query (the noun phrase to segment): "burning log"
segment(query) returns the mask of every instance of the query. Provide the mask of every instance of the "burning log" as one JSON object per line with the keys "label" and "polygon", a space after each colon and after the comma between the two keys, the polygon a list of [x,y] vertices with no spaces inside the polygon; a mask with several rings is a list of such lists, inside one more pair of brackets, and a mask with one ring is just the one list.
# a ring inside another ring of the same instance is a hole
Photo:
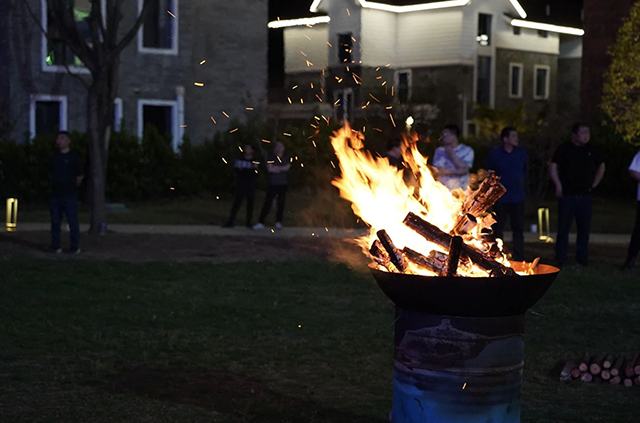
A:
{"label": "burning log", "polygon": [[446,276],[454,276],[456,275],[462,247],[464,243],[462,237],[458,236],[451,237],[449,248],[449,252],[447,266]]}
{"label": "burning log", "polygon": [[397,268],[391,262],[389,255],[382,244],[379,240],[375,240],[372,245],[369,251],[373,257],[375,262],[383,266],[390,272],[397,272]]}
{"label": "burning log", "polygon": [[407,265],[406,260],[402,254],[395,246],[393,242],[385,230],[380,230],[376,233],[382,245],[388,254],[391,262],[399,271],[404,273],[407,269]]}
{"label": "burning log", "polygon": [[470,233],[477,225],[477,221],[476,217],[469,213],[459,217],[451,233],[458,235],[465,235]]}
{"label": "burning log", "polygon": [[506,188],[499,182],[500,177],[495,174],[495,172],[490,172],[488,177],[484,179],[477,190],[465,200],[462,209],[465,214],[470,214],[475,217],[479,217],[501,197],[506,193]]}
{"label": "burning log", "polygon": [[[428,222],[411,212],[405,217],[403,223],[415,231],[427,240],[436,244],[444,248],[448,248],[451,242],[452,236],[444,232],[434,225]],[[494,276],[508,275],[510,276],[516,274],[513,270],[502,265],[486,255],[481,251],[476,248],[463,243],[461,249],[461,255],[467,258],[485,271],[490,272],[494,269],[500,269],[499,273]]]}
{"label": "burning log", "polygon": [[445,275],[447,267],[444,263],[431,256],[427,257],[407,247],[402,250],[408,260],[426,269],[435,273],[440,276]]}

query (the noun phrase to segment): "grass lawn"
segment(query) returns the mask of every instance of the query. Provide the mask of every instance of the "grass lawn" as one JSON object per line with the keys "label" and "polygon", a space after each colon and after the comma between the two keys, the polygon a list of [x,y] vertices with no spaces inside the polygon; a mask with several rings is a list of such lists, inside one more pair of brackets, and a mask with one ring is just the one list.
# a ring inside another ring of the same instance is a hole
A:
{"label": "grass lawn", "polygon": [[[200,225],[224,223],[228,216],[233,198],[228,194],[206,198],[171,199],[141,203],[126,203],[127,211],[122,213],[108,213],[109,223],[161,224],[189,224]],[[319,192],[314,192],[306,190],[292,191],[288,193],[285,215],[285,224],[291,226],[324,227],[351,227],[358,226],[358,220],[350,210],[350,204],[338,196],[336,190],[329,189]],[[631,199],[625,202],[595,197],[592,233],[619,233],[626,234],[631,232],[635,220],[636,202]],[[20,203],[18,222],[49,222],[49,213],[46,204],[24,204]],[[529,203],[525,220],[527,231],[532,223],[537,223],[537,207],[550,207],[552,234],[556,231],[557,210],[555,199],[538,204]],[[253,220],[257,221],[264,198],[264,192],[258,190],[255,202]],[[244,224],[245,212],[242,207],[236,220],[237,225]],[[81,212],[81,222],[88,222],[89,216],[86,206]],[[275,218],[275,203],[266,222],[272,223]]]}
{"label": "grass lawn", "polygon": [[[215,264],[199,263],[135,263],[28,259],[0,260],[0,421],[5,422],[364,422],[386,422],[391,400],[393,308],[366,271],[341,264],[317,260]],[[606,385],[560,384],[551,372],[559,361],[583,356],[584,352],[630,352],[640,348],[640,292],[637,288],[638,273],[618,273],[616,263],[601,262],[586,270],[570,268],[562,272],[552,288],[527,316],[525,382],[523,390],[523,422],[640,422],[640,408],[636,405],[640,389]]]}

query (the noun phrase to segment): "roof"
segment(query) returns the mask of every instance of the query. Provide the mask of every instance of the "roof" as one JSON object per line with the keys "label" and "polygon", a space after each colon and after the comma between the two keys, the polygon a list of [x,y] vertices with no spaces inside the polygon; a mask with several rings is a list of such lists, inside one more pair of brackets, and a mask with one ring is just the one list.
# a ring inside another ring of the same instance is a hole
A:
{"label": "roof", "polygon": [[582,10],[583,8],[583,0],[518,0],[529,16],[525,20],[578,28],[583,28]]}

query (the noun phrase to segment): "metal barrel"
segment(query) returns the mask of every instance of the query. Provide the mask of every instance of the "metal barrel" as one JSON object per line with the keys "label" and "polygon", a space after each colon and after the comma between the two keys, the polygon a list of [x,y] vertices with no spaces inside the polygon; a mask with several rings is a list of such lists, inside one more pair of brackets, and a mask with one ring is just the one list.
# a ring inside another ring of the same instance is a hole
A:
{"label": "metal barrel", "polygon": [[479,318],[433,315],[396,308],[392,422],[399,423],[520,423],[522,378],[524,345],[524,316]]}

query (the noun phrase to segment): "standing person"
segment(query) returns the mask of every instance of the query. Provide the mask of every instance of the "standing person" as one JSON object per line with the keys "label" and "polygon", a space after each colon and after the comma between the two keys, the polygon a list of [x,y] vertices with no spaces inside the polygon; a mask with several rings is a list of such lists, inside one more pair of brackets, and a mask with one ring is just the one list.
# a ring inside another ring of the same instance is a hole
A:
{"label": "standing person", "polygon": [[80,253],[79,243],[80,237],[78,215],[78,188],[84,178],[82,161],[78,155],[70,149],[71,140],[68,132],[62,131],[56,136],[56,143],[58,150],[50,159],[50,170],[52,190],[50,203],[52,250],[57,253],[62,252],[61,245],[61,230],[62,214],[65,213],[70,231],[70,248],[69,252],[75,254]]}
{"label": "standing person", "polygon": [[566,263],[568,252],[568,237],[571,226],[575,217],[577,228],[576,257],[577,263],[583,266],[588,266],[588,248],[589,236],[592,214],[592,200],[591,191],[599,185],[605,173],[605,165],[598,151],[588,144],[590,137],[590,129],[588,125],[581,123],[577,123],[572,126],[571,140],[560,145],[554,153],[550,166],[550,176],[555,185],[555,193],[558,200],[558,232],[556,242],[556,259],[558,266],[562,267]]}
{"label": "standing person", "polygon": [[267,161],[268,179],[268,186],[267,195],[260,215],[259,222],[252,228],[256,230],[263,229],[266,217],[270,210],[273,201],[277,196],[277,209],[275,227],[277,229],[281,229],[282,225],[285,202],[287,187],[287,173],[291,166],[291,161],[289,157],[284,154],[285,148],[283,143],[279,141],[274,144],[273,154],[269,156]]}
{"label": "standing person", "polygon": [[473,166],[474,152],[472,148],[459,142],[460,130],[455,124],[449,124],[444,127],[441,138],[441,146],[435,150],[433,161],[433,165],[437,170],[438,180],[444,185],[452,191],[458,189],[466,190],[469,184],[469,170]]}
{"label": "standing person", "polygon": [[252,220],[254,203],[255,189],[255,180],[257,173],[259,162],[253,160],[254,155],[253,148],[250,144],[246,144],[242,151],[242,155],[235,161],[234,165],[237,175],[237,181],[235,197],[229,217],[223,227],[230,228],[234,226],[234,221],[237,214],[245,197],[247,198],[246,213],[246,227],[252,228]]}
{"label": "standing person", "polygon": [[397,136],[393,136],[388,140],[387,145],[387,150],[384,157],[388,159],[390,165],[395,167],[399,170],[403,170],[404,168],[402,153],[402,139]]}
{"label": "standing person", "polygon": [[501,133],[502,145],[493,149],[489,154],[486,164],[487,170],[492,170],[500,177],[500,181],[508,191],[499,199],[493,207],[496,214],[496,223],[493,227],[495,233],[498,238],[503,239],[506,222],[510,218],[513,235],[513,261],[524,261],[524,230],[525,192],[526,180],[528,173],[528,158],[525,149],[519,146],[518,133],[513,127],[505,127]]}
{"label": "standing person", "polygon": [[636,218],[634,227],[628,250],[627,258],[623,266],[623,270],[628,270],[634,267],[637,257],[640,252],[640,151],[635,156],[629,168],[630,175],[638,184],[637,201],[638,199]]}

